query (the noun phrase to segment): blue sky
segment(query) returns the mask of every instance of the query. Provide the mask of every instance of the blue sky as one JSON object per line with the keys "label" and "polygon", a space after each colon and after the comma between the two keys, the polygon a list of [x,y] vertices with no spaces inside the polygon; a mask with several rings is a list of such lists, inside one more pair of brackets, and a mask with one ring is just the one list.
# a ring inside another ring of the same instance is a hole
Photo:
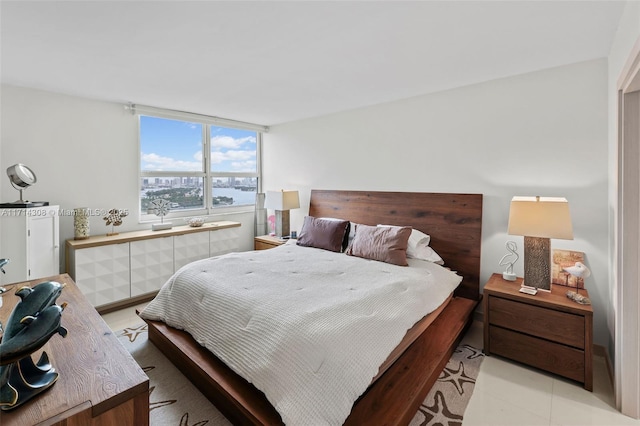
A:
{"label": "blue sky", "polygon": [[[142,170],[151,171],[200,171],[202,162],[202,124],[144,116],[140,116],[140,130],[141,160]],[[211,161],[213,171],[236,172],[256,172],[256,131],[251,131],[211,126]]]}

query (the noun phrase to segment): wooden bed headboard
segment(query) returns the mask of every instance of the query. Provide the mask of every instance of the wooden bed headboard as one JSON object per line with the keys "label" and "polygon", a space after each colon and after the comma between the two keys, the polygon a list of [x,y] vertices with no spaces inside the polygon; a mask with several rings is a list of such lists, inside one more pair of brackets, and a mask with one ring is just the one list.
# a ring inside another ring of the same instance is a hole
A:
{"label": "wooden bed headboard", "polygon": [[316,217],[332,217],[368,225],[386,224],[393,225],[410,226],[431,236],[430,246],[442,257],[446,265],[464,278],[455,295],[475,300],[479,299],[482,210],[483,194],[391,192],[324,190],[311,190],[309,215]]}

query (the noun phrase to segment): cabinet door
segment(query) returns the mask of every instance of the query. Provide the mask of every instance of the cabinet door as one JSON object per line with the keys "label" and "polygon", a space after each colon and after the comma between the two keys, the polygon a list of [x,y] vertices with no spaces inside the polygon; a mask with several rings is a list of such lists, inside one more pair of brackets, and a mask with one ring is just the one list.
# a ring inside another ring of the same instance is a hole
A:
{"label": "cabinet door", "polygon": [[131,258],[131,297],[134,297],[159,290],[171,276],[174,270],[173,247],[173,236],[136,241],[130,242]]}
{"label": "cabinet door", "polygon": [[130,297],[129,243],[123,243],[79,249],[75,251],[75,281],[77,286],[88,299],[93,306],[98,306],[122,300]]}
{"label": "cabinet door", "polygon": [[2,237],[0,243],[0,258],[7,258],[11,261],[4,267],[6,274],[0,273],[0,284],[5,284],[17,282],[22,282],[28,280],[28,258],[29,256],[27,248],[27,222],[26,209],[2,209],[0,212],[0,217],[2,221]]}
{"label": "cabinet door", "polygon": [[204,259],[209,257],[209,232],[199,232],[187,234],[174,236],[174,270],[176,271],[183,266],[196,260]]}
{"label": "cabinet door", "polygon": [[29,217],[27,237],[28,245],[28,267],[28,280],[60,274],[59,273],[59,220],[57,207],[56,209],[47,209],[47,215],[42,215]]}
{"label": "cabinet door", "polygon": [[2,238],[0,242],[0,257],[10,259],[10,263],[5,268],[7,274],[0,274],[0,283],[20,282],[59,274],[59,255],[58,206],[43,206],[45,207],[26,208],[0,209],[0,220],[2,224]]}
{"label": "cabinet door", "polygon": [[237,251],[239,246],[239,238],[240,228],[227,228],[225,229],[214,230],[209,232],[210,245],[210,249],[209,253],[211,257]]}

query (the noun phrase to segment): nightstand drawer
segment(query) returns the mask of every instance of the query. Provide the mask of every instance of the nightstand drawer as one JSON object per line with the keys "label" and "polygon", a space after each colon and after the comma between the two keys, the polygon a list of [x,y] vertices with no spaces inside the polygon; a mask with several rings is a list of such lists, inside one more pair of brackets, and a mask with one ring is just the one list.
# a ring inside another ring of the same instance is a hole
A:
{"label": "nightstand drawer", "polygon": [[273,248],[278,246],[278,245],[267,243],[260,241],[255,241],[254,244],[254,250],[264,250]]}
{"label": "nightstand drawer", "polygon": [[[585,333],[585,320],[583,316],[527,304],[497,297],[489,297],[489,311],[490,325],[494,325],[571,346],[576,348],[585,349],[584,337]],[[491,351],[495,351],[492,342]]]}
{"label": "nightstand drawer", "polygon": [[584,351],[545,340],[511,331],[499,327],[489,326],[489,332],[491,343],[491,353],[499,355],[581,382],[585,382],[585,355]]}

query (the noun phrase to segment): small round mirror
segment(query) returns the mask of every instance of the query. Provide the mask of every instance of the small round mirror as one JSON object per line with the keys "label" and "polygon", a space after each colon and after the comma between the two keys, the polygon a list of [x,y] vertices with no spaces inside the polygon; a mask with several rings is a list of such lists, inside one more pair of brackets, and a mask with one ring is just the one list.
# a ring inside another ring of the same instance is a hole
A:
{"label": "small round mirror", "polygon": [[37,179],[34,173],[30,168],[23,164],[19,163],[11,166],[7,169],[7,174],[13,186],[17,189],[22,188],[26,188],[36,183]]}
{"label": "small round mirror", "polygon": [[32,185],[37,181],[36,177],[33,171],[28,167],[23,164],[19,163],[11,166],[7,169],[7,174],[10,180],[12,186],[19,191],[20,195],[20,199],[12,204],[22,204],[25,202],[22,197],[22,193],[23,189],[27,188]]}

